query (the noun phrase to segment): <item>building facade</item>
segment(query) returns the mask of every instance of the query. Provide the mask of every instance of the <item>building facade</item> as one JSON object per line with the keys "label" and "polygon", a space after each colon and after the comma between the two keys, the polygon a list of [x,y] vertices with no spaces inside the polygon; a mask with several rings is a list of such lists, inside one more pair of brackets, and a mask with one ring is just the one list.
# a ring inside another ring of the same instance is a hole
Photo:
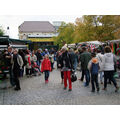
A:
{"label": "building facade", "polygon": [[36,49],[35,50],[42,47],[42,46],[53,45],[54,43],[54,39],[52,38],[58,35],[57,30],[54,25],[47,21],[23,21],[25,22],[21,24],[18,29],[19,31],[19,39],[24,40],[31,40],[33,43],[32,47],[34,48],[32,49]]}

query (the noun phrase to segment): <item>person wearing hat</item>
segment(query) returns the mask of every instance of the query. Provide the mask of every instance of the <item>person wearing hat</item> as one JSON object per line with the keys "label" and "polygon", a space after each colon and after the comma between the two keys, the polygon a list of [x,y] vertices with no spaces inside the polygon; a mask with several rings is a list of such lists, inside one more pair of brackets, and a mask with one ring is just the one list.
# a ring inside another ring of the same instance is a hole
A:
{"label": "person wearing hat", "polygon": [[97,92],[99,92],[99,87],[98,78],[99,66],[99,62],[97,58],[96,59],[96,54],[94,53],[91,54],[92,59],[90,61],[88,65],[88,68],[91,74],[91,79],[92,91],[90,92],[95,92],[95,84],[96,86]]}

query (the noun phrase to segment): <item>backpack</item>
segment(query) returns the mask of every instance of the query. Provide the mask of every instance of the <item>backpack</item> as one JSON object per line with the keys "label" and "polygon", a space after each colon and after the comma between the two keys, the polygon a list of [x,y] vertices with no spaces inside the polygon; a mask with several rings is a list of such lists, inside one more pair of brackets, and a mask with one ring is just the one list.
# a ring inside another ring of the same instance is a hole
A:
{"label": "backpack", "polygon": [[96,63],[92,63],[91,72],[93,74],[98,74],[99,68],[99,63],[95,64]]}

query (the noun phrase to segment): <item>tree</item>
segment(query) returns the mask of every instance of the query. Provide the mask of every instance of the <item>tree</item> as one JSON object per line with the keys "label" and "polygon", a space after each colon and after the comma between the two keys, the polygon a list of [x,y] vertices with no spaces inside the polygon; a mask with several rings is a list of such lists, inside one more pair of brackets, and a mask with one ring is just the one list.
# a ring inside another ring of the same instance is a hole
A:
{"label": "tree", "polygon": [[75,24],[71,23],[65,24],[67,23],[63,23],[63,25],[58,29],[59,34],[55,39],[56,42],[54,43],[61,45],[59,46],[63,46],[62,42],[63,43],[68,43],[66,44],[75,43],[90,41],[96,41],[94,40],[103,41],[112,40],[116,39],[120,39],[120,16],[118,15],[85,15],[80,18],[77,18],[75,22]]}
{"label": "tree", "polygon": [[55,44],[59,44],[60,47],[63,46],[63,43],[69,44],[74,42],[73,38],[74,28],[75,27],[73,23],[67,23],[69,24],[63,23],[58,30],[59,35],[56,37],[54,37],[55,41]]}
{"label": "tree", "polygon": [[2,27],[0,27],[0,36],[3,36],[4,34],[4,29],[3,31]]}
{"label": "tree", "polygon": [[110,40],[118,38],[120,38],[120,16],[110,15],[86,15],[81,18],[83,19],[77,19],[76,22],[75,36],[75,41],[89,41],[94,40],[103,41]]}
{"label": "tree", "polygon": [[77,18],[75,22],[76,24],[74,35],[74,38],[75,42],[81,42],[90,41],[94,39],[94,27],[93,20],[93,16],[84,16],[81,18]]}

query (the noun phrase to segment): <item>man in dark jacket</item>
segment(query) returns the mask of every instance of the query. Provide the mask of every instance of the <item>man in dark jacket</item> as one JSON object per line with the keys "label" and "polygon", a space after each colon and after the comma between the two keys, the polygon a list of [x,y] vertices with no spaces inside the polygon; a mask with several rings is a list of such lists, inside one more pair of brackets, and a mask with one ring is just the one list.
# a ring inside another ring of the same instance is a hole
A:
{"label": "man in dark jacket", "polygon": [[86,80],[85,87],[89,85],[90,80],[90,76],[88,68],[88,64],[91,59],[91,54],[88,52],[87,52],[85,47],[82,48],[83,52],[81,55],[80,59],[81,63],[81,67],[85,74],[86,78]]}

